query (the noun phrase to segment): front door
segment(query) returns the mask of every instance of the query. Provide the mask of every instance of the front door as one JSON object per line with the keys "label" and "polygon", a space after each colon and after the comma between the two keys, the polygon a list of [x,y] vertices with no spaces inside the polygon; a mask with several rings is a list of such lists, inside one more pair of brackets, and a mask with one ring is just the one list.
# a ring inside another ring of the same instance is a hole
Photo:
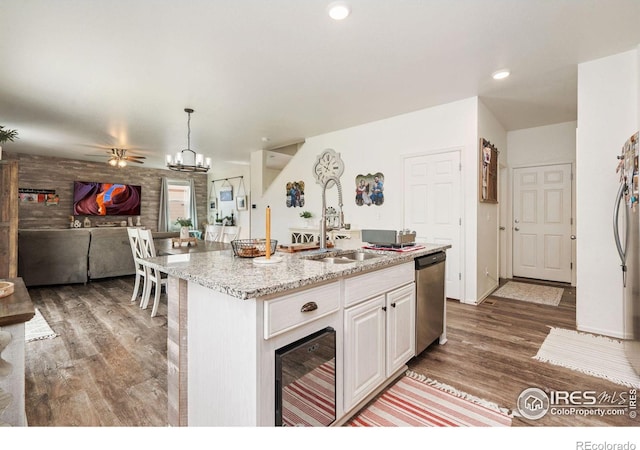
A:
{"label": "front door", "polygon": [[571,193],[571,165],[567,164],[553,165],[514,169],[513,244],[513,276],[563,282],[571,282],[571,208],[572,204]]}
{"label": "front door", "polygon": [[441,153],[410,157],[406,158],[404,164],[404,223],[404,227],[417,232],[416,242],[450,244],[451,248],[447,250],[445,285],[445,297],[460,300],[462,295],[461,282],[461,219],[460,196],[461,192],[460,155],[459,150]]}

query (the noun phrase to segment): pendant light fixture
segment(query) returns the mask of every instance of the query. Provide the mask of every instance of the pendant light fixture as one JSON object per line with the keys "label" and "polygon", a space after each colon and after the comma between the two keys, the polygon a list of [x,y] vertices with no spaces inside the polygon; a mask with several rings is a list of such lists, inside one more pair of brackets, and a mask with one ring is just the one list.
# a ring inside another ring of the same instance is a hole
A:
{"label": "pendant light fixture", "polygon": [[188,129],[187,141],[188,143],[187,148],[177,152],[175,156],[168,154],[166,157],[167,167],[171,170],[185,172],[198,172],[205,173],[211,168],[211,157],[204,158],[202,153],[197,153],[190,148],[190,126],[191,114],[195,111],[190,108],[185,108],[184,110],[188,115],[187,125]]}

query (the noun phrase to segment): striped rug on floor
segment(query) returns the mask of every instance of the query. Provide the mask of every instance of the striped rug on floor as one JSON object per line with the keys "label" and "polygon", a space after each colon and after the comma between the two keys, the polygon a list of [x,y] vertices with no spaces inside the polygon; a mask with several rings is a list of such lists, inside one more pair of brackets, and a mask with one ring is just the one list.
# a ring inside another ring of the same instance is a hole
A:
{"label": "striped rug on floor", "polygon": [[427,378],[409,370],[399,381],[392,386],[348,423],[348,426],[359,427],[484,427],[511,426],[512,419],[508,410],[486,401],[457,390],[451,387]]}
{"label": "striped rug on floor", "polygon": [[609,380],[615,383],[629,387],[640,388],[640,377],[635,372],[628,360],[624,350],[624,345],[622,341],[604,336],[551,327],[550,331],[534,359],[580,372],[589,375]]}
{"label": "striped rug on floor", "polygon": [[311,371],[283,388],[282,396],[283,426],[322,426],[330,424],[335,418],[335,361],[331,360],[317,367]]}

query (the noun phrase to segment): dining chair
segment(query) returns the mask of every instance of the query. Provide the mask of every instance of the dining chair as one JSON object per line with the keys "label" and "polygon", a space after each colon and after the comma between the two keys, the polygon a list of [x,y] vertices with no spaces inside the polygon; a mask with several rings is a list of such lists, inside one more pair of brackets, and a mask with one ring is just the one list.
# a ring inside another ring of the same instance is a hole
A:
{"label": "dining chair", "polygon": [[[143,298],[140,306],[143,310],[147,308],[150,299],[151,289],[154,288],[154,301],[151,314],[151,317],[155,317],[157,313],[162,287],[164,285],[166,291],[167,279],[162,277],[162,272],[157,269],[145,265],[146,273],[146,279],[145,288],[143,292]],[[138,229],[142,251],[145,258],[156,257],[156,251],[151,230],[147,229]]]}
{"label": "dining chair", "polygon": [[204,240],[206,241],[221,242],[223,237],[225,227],[221,225],[216,225],[208,224],[206,227]]}
{"label": "dining chair", "polygon": [[140,261],[144,256],[140,241],[139,233],[137,228],[127,228],[127,231],[135,266],[135,282],[131,302],[133,302],[137,299],[141,284],[141,279],[143,281],[141,294],[142,298],[144,293],[147,282],[146,273],[147,275],[146,268]]}
{"label": "dining chair", "polygon": [[229,243],[233,240],[237,239],[238,236],[240,231],[240,226],[225,226],[223,227],[222,236],[220,240],[220,241],[225,243]]}

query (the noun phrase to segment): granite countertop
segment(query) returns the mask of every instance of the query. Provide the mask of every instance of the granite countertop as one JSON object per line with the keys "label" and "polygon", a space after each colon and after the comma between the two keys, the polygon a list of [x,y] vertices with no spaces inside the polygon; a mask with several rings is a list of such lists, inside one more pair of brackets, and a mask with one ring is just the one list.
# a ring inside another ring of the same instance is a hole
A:
{"label": "granite countertop", "polygon": [[[146,259],[146,263],[150,266],[176,277],[191,281],[211,289],[241,299],[257,298],[323,282],[354,274],[375,270],[413,260],[414,258],[449,249],[451,245],[427,244],[420,244],[423,248],[407,252],[399,252],[379,250],[364,250],[365,252],[378,254],[382,257],[345,264],[324,263],[310,259],[319,256],[313,251],[290,254],[278,252],[273,256],[283,258],[280,262],[269,264],[254,264],[253,259],[234,257],[232,250],[227,250],[164,256]],[[340,250],[328,252],[333,255]]]}

